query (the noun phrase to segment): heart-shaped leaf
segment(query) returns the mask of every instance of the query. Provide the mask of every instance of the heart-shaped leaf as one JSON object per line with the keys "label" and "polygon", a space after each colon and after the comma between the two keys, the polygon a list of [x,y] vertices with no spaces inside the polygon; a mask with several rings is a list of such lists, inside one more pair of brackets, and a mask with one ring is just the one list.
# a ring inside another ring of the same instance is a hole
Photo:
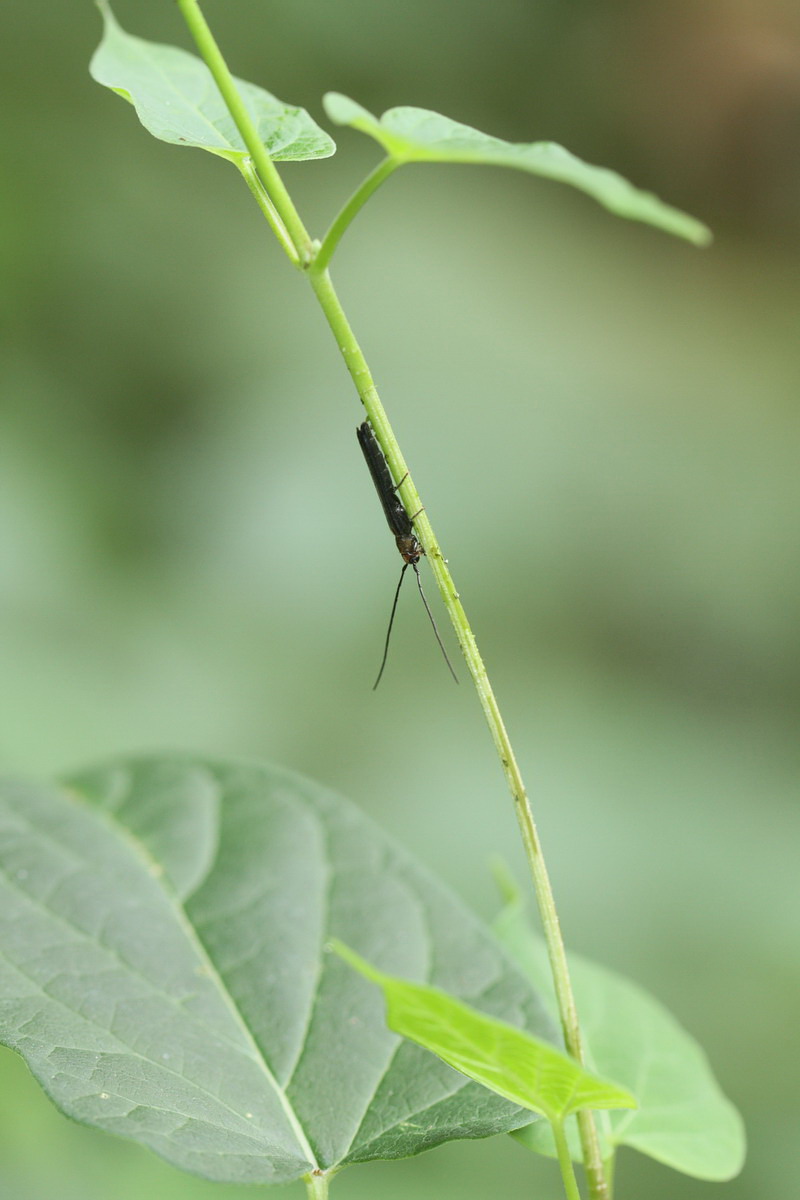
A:
{"label": "heart-shaped leaf", "polygon": [[169,757],[114,764],[54,787],[10,782],[0,787],[0,1039],[21,1053],[56,1105],[73,1118],[144,1143],[184,1170],[230,1182],[280,1182],[352,1162],[411,1155],[452,1138],[485,1136],[524,1125],[530,1114],[491,1094],[386,1029],[379,993],[323,948],[331,935],[340,937],[386,969],[429,980],[547,1038],[554,1030],[531,989],[490,935],[459,902],[346,801],[315,784],[276,768]]}
{"label": "heart-shaped leaf", "polygon": [[434,1053],[448,1064],[494,1092],[560,1125],[565,1117],[581,1109],[636,1108],[636,1100],[628,1091],[587,1071],[553,1045],[459,1001],[438,988],[410,983],[378,970],[342,943],[334,940],[331,947],[362,975],[382,988],[386,1001],[388,1027]]}
{"label": "heart-shaped leaf", "polygon": [[[157,138],[170,143],[201,148],[240,165],[249,154],[206,64],[179,48],[149,42],[128,34],[120,27],[105,0],[98,0],[104,19],[104,36],[90,63],[90,72],[94,79],[132,103],[142,124]],[[237,79],[236,84],[269,156],[278,161],[296,161],[327,157],[335,153],[335,144],[304,110],[284,103],[256,85]]]}
{"label": "heart-shaped leaf", "polygon": [[509,167],[568,184],[588,194],[616,215],[646,223],[699,245],[706,245],[712,239],[709,229],[696,219],[664,203],[652,194],[636,188],[615,172],[585,163],[563,147],[553,142],[511,143],[481,132],[435,112],[413,107],[397,107],[389,110],[379,119],[352,100],[338,93],[328,93],[324,99],[325,110],[334,123],[353,127],[374,138],[395,162],[442,162],[484,164]]}
{"label": "heart-shaped leaf", "polygon": [[[570,956],[570,968],[588,1059],[595,1068],[635,1090],[639,1105],[636,1112],[614,1113],[605,1118],[601,1130],[607,1154],[620,1145],[628,1145],[684,1173],[701,1179],[722,1181],[737,1175],[743,1163],[745,1150],[744,1129],[738,1112],[722,1093],[699,1046],[652,996],[623,977],[577,956]],[[512,897],[496,923],[496,932],[536,987],[555,1004],[544,942],[531,928],[518,895]],[[548,1129],[539,1122],[514,1135],[537,1152],[555,1155],[555,1149]],[[580,1160],[581,1152],[575,1129],[568,1131],[574,1159]]]}

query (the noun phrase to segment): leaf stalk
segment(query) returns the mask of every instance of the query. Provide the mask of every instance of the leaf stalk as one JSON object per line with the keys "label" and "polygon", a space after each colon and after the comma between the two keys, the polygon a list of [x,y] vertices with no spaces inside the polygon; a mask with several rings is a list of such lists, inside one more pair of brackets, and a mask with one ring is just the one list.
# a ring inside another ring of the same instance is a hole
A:
{"label": "leaf stalk", "polygon": [[551,1121],[558,1159],[567,1200],[581,1200],[565,1132],[563,1121]]}
{"label": "leaf stalk", "polygon": [[255,168],[251,156],[247,156],[237,165],[247,185],[278,240],[293,265],[300,267],[300,260],[294,244],[280,216],[270,198]]}
{"label": "leaf stalk", "polygon": [[358,212],[375,191],[401,164],[396,158],[386,157],[367,177],[353,194],[336,217],[323,238],[320,248],[314,260],[314,267],[319,273],[326,270],[342,236]]}

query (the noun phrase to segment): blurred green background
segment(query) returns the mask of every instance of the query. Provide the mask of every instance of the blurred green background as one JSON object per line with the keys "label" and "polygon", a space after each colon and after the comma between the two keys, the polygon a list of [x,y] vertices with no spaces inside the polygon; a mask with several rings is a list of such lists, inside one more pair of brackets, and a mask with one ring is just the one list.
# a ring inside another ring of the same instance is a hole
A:
{"label": "blurred green background", "polygon": [[[468,608],[532,792],[569,943],[649,986],[706,1046],[721,1083],[746,1115],[751,1153],[743,1176],[724,1187],[682,1178],[627,1151],[619,1164],[619,1195],[660,1200],[795,1200],[797,1172],[798,852],[798,528],[800,244],[800,14],[792,0],[462,1],[207,0],[205,8],[235,71],[321,117],[321,93],[340,89],[376,111],[404,102],[433,108],[513,140],[555,138],[707,220],[718,236],[708,252],[613,218],[569,190],[506,172],[456,167],[408,167],[378,194],[343,243],[334,274]],[[371,692],[399,564],[353,435],[362,412],[311,294],[288,266],[235,172],[216,159],[154,142],[123,103],[91,82],[85,69],[101,27],[91,3],[7,0],[3,7],[2,398],[0,421],[0,756],[2,770],[43,776],[121,752],[179,748],[282,762],[340,789],[413,850],[488,918],[497,906],[486,858],[495,850],[524,872],[510,803],[471,686],[453,687],[414,594],[404,595],[390,663],[378,694]],[[182,1176],[140,1148],[71,1124],[51,1108],[14,1055],[0,1056],[0,1193],[14,1200],[187,1200],[255,1195]],[[340,1199],[560,1194],[554,1170],[508,1140],[454,1144],[412,1161],[350,1170],[333,1187]],[[338,157],[283,171],[312,230],[319,233],[378,153],[361,135],[340,130]],[[116,0],[121,23],[143,37],[189,45],[170,0]]]}

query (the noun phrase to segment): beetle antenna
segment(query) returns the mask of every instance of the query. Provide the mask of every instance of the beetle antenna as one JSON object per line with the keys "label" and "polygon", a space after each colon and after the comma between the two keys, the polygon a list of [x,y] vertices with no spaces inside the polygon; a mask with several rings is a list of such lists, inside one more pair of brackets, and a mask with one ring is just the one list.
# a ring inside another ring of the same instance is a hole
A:
{"label": "beetle antenna", "polygon": [[416,564],[412,563],[413,568],[416,576],[419,590],[424,606],[428,615],[438,643],[451,674],[455,682],[458,683],[458,678],[446,651],[440,635],[433,615],[422,588],[421,577]]}
{"label": "beetle antenna", "polygon": [[400,592],[408,562],[405,562],[401,570],[400,576],[394,598],[387,632],[382,660],[378,675],[372,690],[376,690],[380,682],[387,660],[389,644],[392,629]]}

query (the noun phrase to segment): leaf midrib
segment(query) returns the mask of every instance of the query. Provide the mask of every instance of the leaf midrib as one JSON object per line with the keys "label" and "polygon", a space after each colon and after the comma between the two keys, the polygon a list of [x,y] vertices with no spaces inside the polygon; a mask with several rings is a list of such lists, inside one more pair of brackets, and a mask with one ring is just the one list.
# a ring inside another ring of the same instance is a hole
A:
{"label": "leaf midrib", "polygon": [[[188,1081],[184,1075],[162,1061],[146,1056],[123,1040],[110,1030],[102,1030],[115,1041],[126,1054],[149,1065],[154,1066],[184,1083],[190,1082],[192,1087],[204,1094],[239,1120],[243,1119],[242,1114],[233,1108],[220,1097],[195,1080]],[[73,1017],[81,1015],[64,1000],[45,991],[37,980],[18,964],[11,961],[1,949],[0,955],[11,967],[17,973],[34,985],[38,990],[46,995],[48,1003],[61,1007]],[[78,1045],[62,1045],[58,1048],[67,1051],[79,1051],[85,1053],[111,1053],[111,1051],[99,1051]],[[156,1111],[167,1112],[189,1119],[192,1114],[181,1112],[178,1108],[155,1105],[151,1105]],[[80,1079],[73,1072],[61,1067],[61,1072],[75,1079]],[[120,1093],[113,1092],[120,1099],[126,1100],[130,1099]],[[255,1132],[248,1135],[258,1142]],[[248,1136],[244,1128],[239,1135]],[[82,1017],[89,1024],[93,1024],[88,1018]]]}
{"label": "leaf midrib", "polygon": [[[319,1164],[301,1122],[290,1101],[271,1070],[262,1051],[245,1021],[234,999],[189,918],[184,907],[166,881],[163,871],[159,871],[154,876],[174,910],[178,922],[207,971],[207,976],[216,986],[222,999],[242,1034],[265,1078],[275,1093],[302,1152],[313,1169],[319,1169]],[[110,827],[135,847],[145,863],[155,868],[162,867],[130,827],[115,819],[115,814],[107,809],[91,805],[91,811],[102,816]],[[77,797],[89,807],[90,803],[77,788],[66,789],[67,796]],[[219,798],[222,793],[220,782],[211,775],[212,782]]]}

